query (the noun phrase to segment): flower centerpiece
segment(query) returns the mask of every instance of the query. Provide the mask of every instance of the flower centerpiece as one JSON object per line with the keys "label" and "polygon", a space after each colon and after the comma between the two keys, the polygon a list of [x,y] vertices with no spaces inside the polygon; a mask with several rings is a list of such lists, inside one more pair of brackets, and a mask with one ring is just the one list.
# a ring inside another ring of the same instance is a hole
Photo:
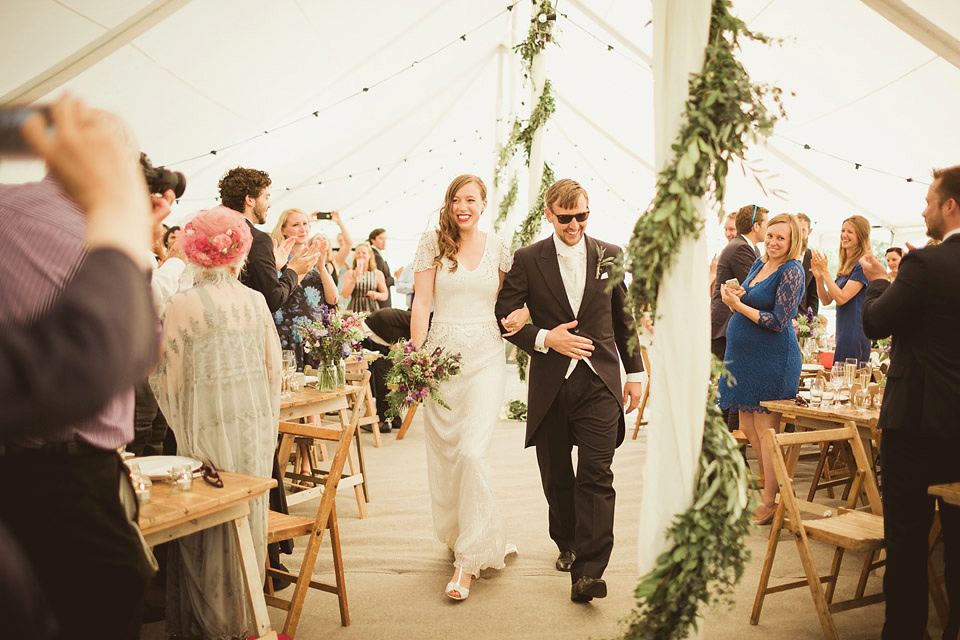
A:
{"label": "flower centerpiece", "polygon": [[798,339],[810,338],[815,339],[819,338],[819,332],[821,325],[820,319],[814,313],[812,307],[808,307],[805,315],[801,315],[795,322],[795,329]]}
{"label": "flower centerpiece", "polygon": [[361,342],[366,338],[361,323],[367,314],[344,314],[335,309],[321,306],[318,319],[311,320],[301,317],[294,319],[294,328],[301,336],[304,353],[312,355],[318,366],[318,389],[322,391],[331,391],[345,385],[345,365],[343,359],[362,350]]}
{"label": "flower centerpiece", "polygon": [[460,373],[462,356],[458,353],[451,353],[438,346],[431,351],[416,348],[412,341],[395,343],[386,357],[394,364],[386,376],[386,384],[393,389],[386,396],[388,404],[387,419],[400,418],[407,408],[429,396],[446,409],[450,408],[443,400],[438,390],[439,384]]}

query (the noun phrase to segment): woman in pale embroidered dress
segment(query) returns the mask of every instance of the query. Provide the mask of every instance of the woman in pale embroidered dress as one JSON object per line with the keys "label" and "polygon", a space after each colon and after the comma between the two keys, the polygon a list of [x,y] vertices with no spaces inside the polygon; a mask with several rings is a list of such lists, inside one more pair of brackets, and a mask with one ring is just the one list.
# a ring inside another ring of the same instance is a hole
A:
{"label": "woman in pale embroidered dress", "polygon": [[[162,410],[177,437],[178,453],[211,463],[216,469],[270,478],[280,406],[280,346],[274,323],[262,294],[240,284],[236,277],[250,248],[251,234],[242,216],[224,207],[219,207],[199,214],[185,226],[179,240],[189,261],[194,265],[196,286],[174,296],[165,308],[161,360],[149,381]],[[239,550],[229,526],[225,524],[188,536],[171,544],[167,593],[167,631],[175,638],[246,638],[252,617],[246,602]],[[250,502],[249,521],[262,582],[266,544],[267,506],[265,496]]]}
{"label": "woman in pale embroidered dress", "polygon": [[[486,204],[486,187],[479,177],[462,174],[449,185],[440,214],[439,229],[427,231],[421,239],[414,261],[416,295],[412,306],[411,336],[415,346],[438,347],[463,356],[461,373],[440,385],[439,391],[450,410],[429,399],[424,404],[428,475],[436,536],[454,552],[454,574],[445,591],[452,599],[463,600],[468,596],[471,582],[484,568],[503,569],[505,556],[517,549],[505,543],[499,512],[491,490],[487,456],[498,417],[505,383],[505,362],[503,344],[493,306],[502,280],[510,266],[510,253],[496,234],[479,232],[477,225]],[[509,330],[519,329],[526,320],[525,310],[516,311],[504,322]],[[431,306],[435,313],[427,332]]]}

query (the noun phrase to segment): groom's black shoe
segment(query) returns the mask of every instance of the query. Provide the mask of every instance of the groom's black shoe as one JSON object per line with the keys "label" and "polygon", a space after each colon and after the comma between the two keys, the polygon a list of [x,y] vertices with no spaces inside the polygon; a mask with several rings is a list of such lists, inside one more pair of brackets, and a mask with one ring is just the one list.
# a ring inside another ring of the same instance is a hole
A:
{"label": "groom's black shoe", "polygon": [[590,602],[594,598],[604,598],[607,594],[606,582],[602,579],[583,576],[572,585],[571,594],[571,600],[575,602],[582,603]]}
{"label": "groom's black shoe", "polygon": [[567,551],[562,551],[558,557],[555,564],[557,570],[563,572],[570,572],[576,556],[574,552],[569,550]]}

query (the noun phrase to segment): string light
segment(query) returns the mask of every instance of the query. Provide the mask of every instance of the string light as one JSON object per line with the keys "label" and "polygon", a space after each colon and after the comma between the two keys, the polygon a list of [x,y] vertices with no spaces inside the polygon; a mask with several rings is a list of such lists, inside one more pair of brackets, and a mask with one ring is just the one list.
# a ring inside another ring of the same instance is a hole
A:
{"label": "string light", "polygon": [[806,143],[801,143],[797,141],[780,134],[774,133],[773,137],[783,140],[800,147],[805,150],[813,152],[853,166],[855,171],[862,168],[883,175],[899,179],[909,183],[915,183],[929,185],[929,183],[921,180],[916,180],[912,177],[904,176],[884,170],[869,166],[861,162],[852,161],[829,152],[815,148]]}
{"label": "string light", "polygon": [[343,98],[295,119],[242,140],[209,151],[209,152],[160,166],[165,167],[175,166],[203,158],[209,155],[216,156],[218,152],[239,146],[293,125],[313,117],[319,117],[320,112],[325,112],[333,108],[399,76],[418,64],[436,56],[448,48],[460,42],[466,42],[467,36],[479,31],[502,16],[510,12],[521,1],[518,0],[487,20],[423,57],[418,59],[376,82],[364,87],[360,90]]}

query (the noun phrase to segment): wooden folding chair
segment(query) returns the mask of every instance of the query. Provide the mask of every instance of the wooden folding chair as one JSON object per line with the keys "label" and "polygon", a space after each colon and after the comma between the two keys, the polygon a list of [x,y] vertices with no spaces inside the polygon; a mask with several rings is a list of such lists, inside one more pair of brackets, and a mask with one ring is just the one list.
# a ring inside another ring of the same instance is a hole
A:
{"label": "wooden folding chair", "polygon": [[[825,636],[829,640],[838,639],[832,613],[883,602],[883,593],[864,596],[868,575],[882,563],[874,562],[875,555],[884,547],[883,517],[879,492],[866,453],[855,424],[851,420],[843,428],[796,433],[774,434],[771,429],[764,436],[764,443],[773,461],[781,498],[774,518],[750,623],[757,624],[766,594],[809,586]],[[836,441],[849,443],[856,465],[856,474],[846,508],[833,508],[796,498],[782,448]],[[806,579],[772,586],[768,584],[781,532],[785,527],[795,538]],[[854,597],[846,601],[832,602],[845,549],[866,553]],[[830,573],[824,576],[819,575],[810,546],[810,539],[836,546]],[[870,512],[853,510],[862,491]],[[819,519],[803,518],[800,511],[819,516]]]}
{"label": "wooden folding chair", "polygon": [[396,438],[398,440],[402,440],[410,426],[419,406],[419,401],[412,404],[407,410]]}
{"label": "wooden folding chair", "polygon": [[643,389],[640,403],[637,410],[637,417],[632,439],[636,439],[641,427],[649,424],[644,418],[644,411],[649,397],[650,379],[650,361],[646,347],[639,347],[641,350],[641,357],[644,368],[648,375],[648,381]]}
{"label": "wooden folding chair", "polygon": [[[336,450],[332,457],[330,467],[324,479],[321,500],[314,518],[299,517],[270,511],[268,522],[268,544],[298,537],[309,536],[299,573],[295,574],[267,567],[267,604],[288,611],[282,632],[292,638],[296,632],[308,587],[336,594],[338,598],[342,625],[349,626],[349,617],[339,533],[335,504],[336,492],[361,413],[364,388],[359,388],[354,395],[353,408],[350,419],[340,428],[285,422],[280,422],[281,442],[279,454],[282,460],[288,459],[295,436],[306,437],[316,440],[336,442]],[[325,530],[329,530],[335,578],[335,584],[313,580],[313,572]],[[296,583],[290,601],[279,597],[274,593],[273,578],[284,578]]]}

